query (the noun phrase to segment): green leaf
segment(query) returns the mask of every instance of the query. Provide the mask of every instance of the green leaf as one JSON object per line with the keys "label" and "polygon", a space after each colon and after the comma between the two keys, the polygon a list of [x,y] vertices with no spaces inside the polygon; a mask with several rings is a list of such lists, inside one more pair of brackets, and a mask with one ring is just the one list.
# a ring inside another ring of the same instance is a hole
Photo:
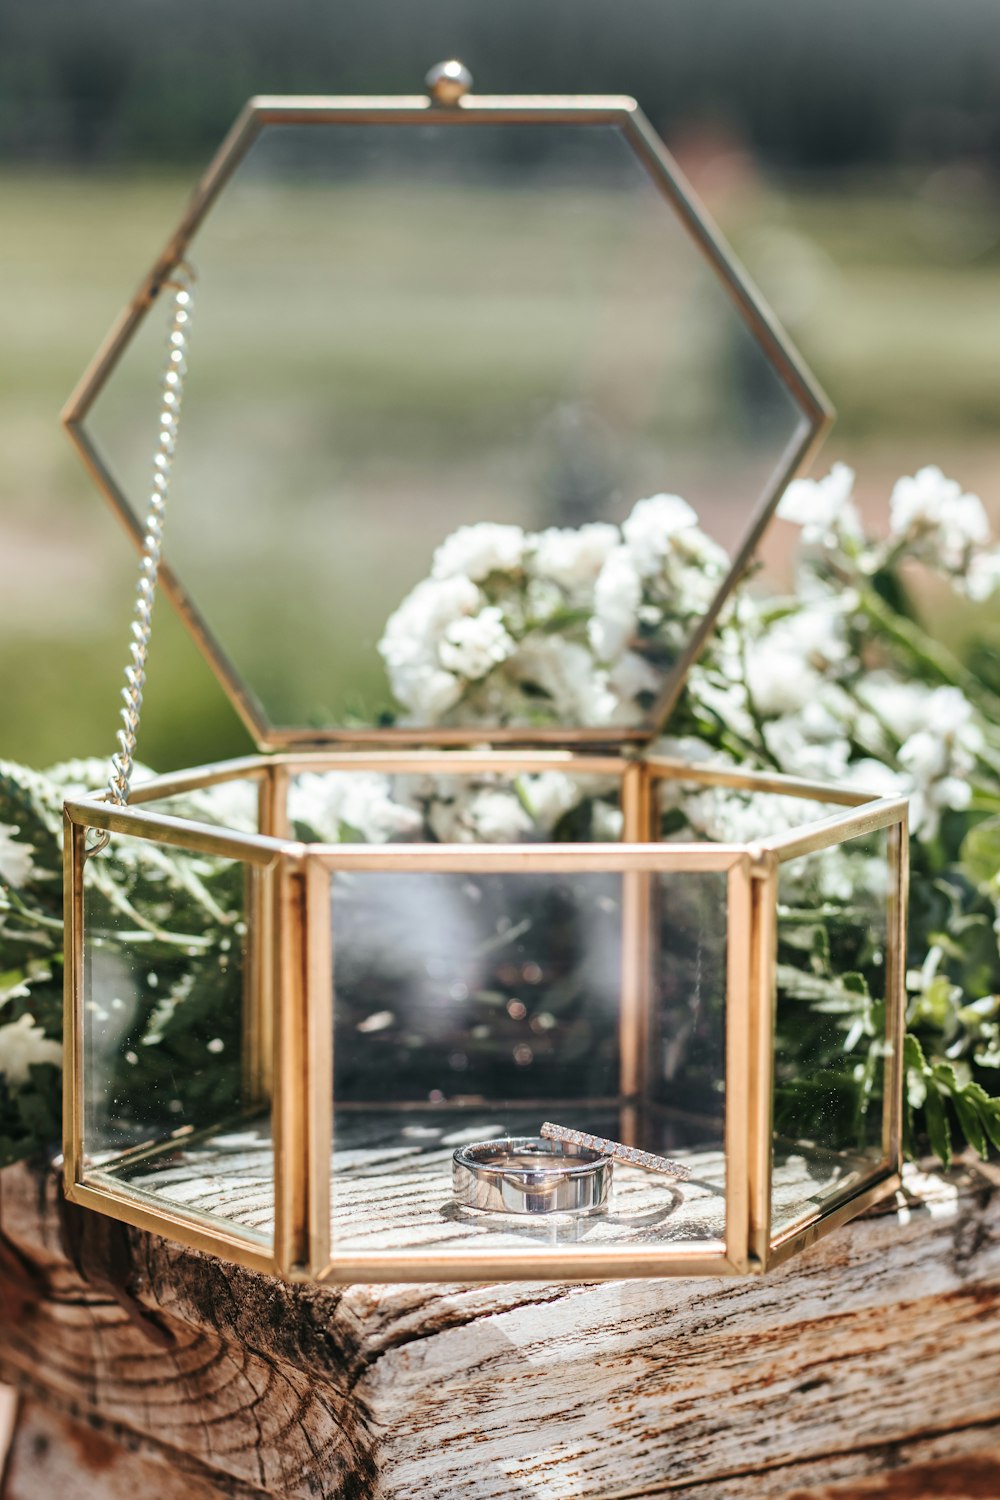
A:
{"label": "green leaf", "polygon": [[952,1100],[965,1139],[978,1153],[983,1159],[987,1159],[989,1155],[988,1141],[976,1107],[968,1099],[964,1092],[953,1093]]}
{"label": "green leaf", "polygon": [[962,843],[959,856],[962,867],[969,879],[980,889],[995,885],[1000,869],[1000,816],[995,816],[983,820],[970,829]]}
{"label": "green leaf", "polygon": [[965,1098],[971,1106],[977,1108],[982,1127],[995,1149],[1000,1150],[1000,1099],[991,1097],[979,1083],[974,1081],[967,1084],[963,1092]]}
{"label": "green leaf", "polygon": [[924,1110],[932,1150],[946,1169],[951,1165],[952,1156],[950,1127],[941,1094],[933,1086],[928,1089]]}
{"label": "green leaf", "polygon": [[566,607],[558,609],[541,621],[531,620],[526,622],[525,635],[533,630],[548,634],[553,634],[573,629],[572,627],[586,624],[591,616],[588,609]]}
{"label": "green leaf", "polygon": [[917,615],[908,592],[896,569],[889,567],[881,567],[871,575],[872,586],[879,598],[897,614],[911,621],[917,621]]}
{"label": "green leaf", "polygon": [[930,1072],[920,1041],[913,1033],[907,1032],[904,1037],[903,1057],[905,1066],[916,1070],[923,1074]]}

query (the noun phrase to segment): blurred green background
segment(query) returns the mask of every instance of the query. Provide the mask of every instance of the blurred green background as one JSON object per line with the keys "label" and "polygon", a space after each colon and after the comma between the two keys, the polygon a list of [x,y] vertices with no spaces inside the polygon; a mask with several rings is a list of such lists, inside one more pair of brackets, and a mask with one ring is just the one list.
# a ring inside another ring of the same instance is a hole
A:
{"label": "blurred green background", "polygon": [[[0,16],[0,582],[0,754],[40,764],[72,755],[107,754],[112,746],[135,563],[131,547],[58,428],[60,407],[115,316],[172,228],[191,186],[247,95],[256,92],[416,92],[429,63],[455,53],[470,65],[483,92],[632,92],[658,126],[832,397],[839,421],[815,468],[842,457],[858,470],[863,507],[880,522],[893,478],[933,461],[981,495],[996,519],[1000,450],[1000,7],[988,0],[809,0],[632,1],[619,7],[594,0],[511,0],[495,8],[454,0],[331,8],[311,0],[199,0],[91,0],[7,1]],[[167,607],[157,613],[140,755],[160,769],[244,750],[248,737]],[[779,524],[768,539],[766,561],[775,578],[786,578],[790,530]],[[972,628],[967,612],[935,600],[941,633],[957,639]],[[1000,640],[1000,616],[991,608],[974,629]]]}

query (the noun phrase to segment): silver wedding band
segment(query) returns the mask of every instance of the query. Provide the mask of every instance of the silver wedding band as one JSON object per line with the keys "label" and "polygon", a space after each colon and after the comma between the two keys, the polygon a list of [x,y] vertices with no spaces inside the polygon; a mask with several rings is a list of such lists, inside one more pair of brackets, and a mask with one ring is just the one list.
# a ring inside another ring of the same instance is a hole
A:
{"label": "silver wedding band", "polygon": [[488,1141],[459,1147],[454,1151],[452,1174],[454,1198],[462,1206],[485,1212],[512,1214],[591,1213],[604,1208],[609,1198],[613,1169],[612,1160],[597,1151],[537,1137],[524,1137]]}

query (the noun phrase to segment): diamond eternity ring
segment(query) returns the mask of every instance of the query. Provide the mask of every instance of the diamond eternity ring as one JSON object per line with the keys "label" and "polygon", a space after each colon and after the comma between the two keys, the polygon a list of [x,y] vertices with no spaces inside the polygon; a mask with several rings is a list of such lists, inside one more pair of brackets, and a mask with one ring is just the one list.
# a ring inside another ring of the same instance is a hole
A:
{"label": "diamond eternity ring", "polygon": [[541,1127],[540,1134],[542,1138],[569,1146],[586,1148],[625,1164],[637,1166],[651,1172],[672,1176],[682,1180],[690,1178],[690,1170],[680,1163],[612,1140],[599,1137],[589,1133],[545,1122]]}

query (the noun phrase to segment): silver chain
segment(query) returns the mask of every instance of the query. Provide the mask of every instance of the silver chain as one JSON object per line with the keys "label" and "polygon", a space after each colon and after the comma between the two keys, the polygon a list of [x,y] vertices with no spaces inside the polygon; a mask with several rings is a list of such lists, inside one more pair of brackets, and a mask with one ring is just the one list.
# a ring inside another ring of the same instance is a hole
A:
{"label": "silver chain", "polygon": [[[172,314],[167,340],[168,350],[162,378],[158,431],[131,631],[130,658],[124,673],[122,728],[117,732],[118,750],[112,757],[106,797],[115,806],[125,806],[129,795],[142,704],[153,607],[162,547],[162,533],[179,425],[187,365],[186,356],[191,320],[194,271],[188,263],[180,262],[164,285],[173,288]],[[86,850],[90,856],[107,847],[111,836],[104,831]]]}

